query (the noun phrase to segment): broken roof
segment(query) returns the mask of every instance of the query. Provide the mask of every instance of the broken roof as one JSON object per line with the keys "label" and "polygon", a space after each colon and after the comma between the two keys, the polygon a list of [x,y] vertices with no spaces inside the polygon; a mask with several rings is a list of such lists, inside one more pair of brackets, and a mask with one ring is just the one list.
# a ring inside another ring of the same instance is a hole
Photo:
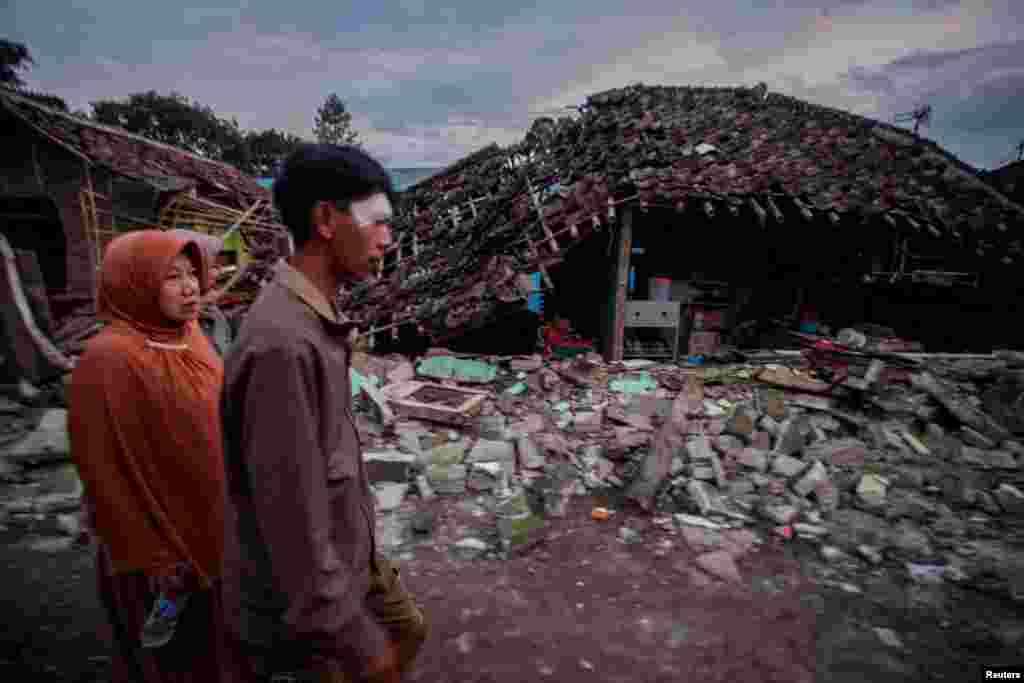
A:
{"label": "broken roof", "polygon": [[1018,160],[986,173],[985,177],[1009,197],[1019,203],[1024,201],[1024,160]]}
{"label": "broken roof", "polygon": [[173,191],[195,187],[201,195],[230,206],[242,208],[250,206],[258,199],[269,199],[269,193],[252,178],[226,163],[210,160],[175,147],[154,141],[118,128],[100,124],[45,106],[6,87],[0,87],[0,106],[25,123],[46,139],[85,161],[102,165],[122,175],[147,182],[161,191]]}
{"label": "broken roof", "polygon": [[1023,255],[1024,209],[981,179],[976,171],[935,144],[903,129],[853,114],[755,88],[650,87],[639,85],[591,95],[577,120],[565,118],[536,126],[519,145],[506,149],[486,148],[406,191],[395,225],[396,247],[382,278],[342,299],[367,327],[414,320],[437,339],[449,338],[478,322],[520,282],[515,276],[558,261],[561,248],[587,237],[613,220],[616,207],[628,203],[728,212],[766,225],[819,220],[840,228],[879,218],[896,230],[948,240],[979,255],[1013,263]]}

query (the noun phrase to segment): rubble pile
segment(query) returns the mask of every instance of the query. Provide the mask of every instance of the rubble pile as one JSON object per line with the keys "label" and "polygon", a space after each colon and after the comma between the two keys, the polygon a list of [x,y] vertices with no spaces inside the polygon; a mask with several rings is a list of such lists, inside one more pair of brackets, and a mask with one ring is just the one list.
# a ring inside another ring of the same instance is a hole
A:
{"label": "rubble pile", "polygon": [[[592,354],[558,362],[535,357],[469,358],[434,349],[417,362],[355,352],[352,365],[356,415],[368,471],[382,514],[382,546],[393,551],[430,536],[434,525],[421,506],[440,497],[458,496],[475,517],[493,521],[493,535],[449,539],[456,557],[503,556],[528,550],[545,532],[546,519],[565,516],[573,498],[594,497],[593,523],[615,524],[615,511],[634,504],[649,512],[653,524],[683,537],[703,575],[734,582],[741,574],[734,561],[768,540],[813,548],[823,562],[895,567],[915,580],[963,583],[1024,599],[1024,561],[1014,549],[1024,528],[1024,490],[1021,393],[1011,389],[1024,383],[1024,354],[1004,353],[977,359],[908,361],[895,356],[841,376],[809,367],[805,356],[748,357],[744,363],[714,366],[674,366],[642,361],[609,364]],[[8,439],[0,454],[0,476],[10,484],[0,500],[0,525],[48,530],[72,540],[80,487],[70,486],[64,409],[44,406],[36,399],[5,399],[0,409],[8,417],[34,416],[20,438]],[[624,526],[619,534],[623,543],[638,542],[639,534]]]}
{"label": "rubble pile", "polygon": [[[520,520],[563,516],[572,498],[590,495],[611,501],[609,508],[634,502],[679,534],[700,556],[699,567],[720,578],[736,572],[731,560],[771,537],[813,544],[824,561],[894,565],[912,576],[974,583],[1024,600],[1024,563],[1011,548],[1024,514],[1023,445],[1015,432],[992,416],[1012,412],[1020,392],[1005,400],[1024,367],[1024,358],[1003,354],[984,359],[911,363],[895,356],[895,367],[868,364],[836,385],[791,356],[784,365],[760,362],[713,367],[664,366],[642,361],[607,364],[594,355],[558,362],[531,358],[491,359],[496,370],[478,414],[461,426],[400,418],[387,429],[361,412],[360,423],[373,461],[382,453],[403,454],[410,469],[404,477],[426,496],[473,493],[481,507],[495,512],[503,501],[526,501],[529,511],[520,511]],[[531,537],[529,532],[499,533],[505,552]],[[615,512],[597,508],[593,519],[604,520]],[[457,386],[457,373],[444,383]],[[394,361],[408,375],[408,363]]]}

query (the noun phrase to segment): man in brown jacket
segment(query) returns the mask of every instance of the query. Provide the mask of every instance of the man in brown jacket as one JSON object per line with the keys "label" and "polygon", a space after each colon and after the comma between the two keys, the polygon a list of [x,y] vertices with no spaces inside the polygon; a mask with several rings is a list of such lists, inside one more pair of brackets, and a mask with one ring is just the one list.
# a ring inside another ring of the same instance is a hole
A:
{"label": "man in brown jacket", "polygon": [[236,679],[256,681],[282,669],[313,669],[322,681],[399,681],[426,637],[425,619],[400,582],[398,569],[376,551],[374,499],[368,483],[352,411],[349,365],[354,328],[333,305],[341,283],[367,277],[390,243],[392,185],[388,173],[379,164],[357,148],[310,144],[289,157],[273,188],[274,200],[297,248],[293,258],[279,263],[275,280],[268,284],[248,313],[226,360],[222,408],[228,488],[226,559],[224,585],[231,673]]}

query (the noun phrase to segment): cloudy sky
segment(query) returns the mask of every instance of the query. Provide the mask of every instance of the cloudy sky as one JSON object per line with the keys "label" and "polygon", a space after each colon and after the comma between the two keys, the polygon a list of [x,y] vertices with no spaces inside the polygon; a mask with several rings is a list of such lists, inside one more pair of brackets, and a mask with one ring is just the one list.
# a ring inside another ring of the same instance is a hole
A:
{"label": "cloudy sky", "polygon": [[748,0],[739,3],[726,0],[561,0],[554,2],[388,0],[354,3],[209,0],[204,8],[190,6],[196,0],[8,0],[0,5],[0,36],[27,44],[37,63],[27,76],[30,87],[63,96],[71,107],[87,109],[89,101],[147,90],[178,91],[251,128],[282,128],[309,137],[314,113],[327,94],[335,91],[346,102],[370,150],[391,166],[443,166],[490,142],[508,144],[518,139],[534,118],[582,103],[588,94],[633,83],[684,85],[750,86],[764,80],[771,90],[885,120],[924,103],[933,106],[933,121],[923,132],[969,163],[988,169],[1016,158],[1016,144],[1024,139],[1024,0]]}

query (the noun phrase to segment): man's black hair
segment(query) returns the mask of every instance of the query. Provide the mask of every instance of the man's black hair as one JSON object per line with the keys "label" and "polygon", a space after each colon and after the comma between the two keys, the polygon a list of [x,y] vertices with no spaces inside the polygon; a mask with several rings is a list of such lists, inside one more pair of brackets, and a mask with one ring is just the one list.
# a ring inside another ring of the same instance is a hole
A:
{"label": "man's black hair", "polygon": [[377,193],[385,193],[394,204],[395,194],[390,176],[381,164],[357,147],[326,144],[308,144],[301,147],[286,158],[272,189],[274,202],[285,225],[291,233],[296,248],[301,248],[312,236],[311,210],[318,201],[332,201],[347,206],[353,201],[365,198]]}

